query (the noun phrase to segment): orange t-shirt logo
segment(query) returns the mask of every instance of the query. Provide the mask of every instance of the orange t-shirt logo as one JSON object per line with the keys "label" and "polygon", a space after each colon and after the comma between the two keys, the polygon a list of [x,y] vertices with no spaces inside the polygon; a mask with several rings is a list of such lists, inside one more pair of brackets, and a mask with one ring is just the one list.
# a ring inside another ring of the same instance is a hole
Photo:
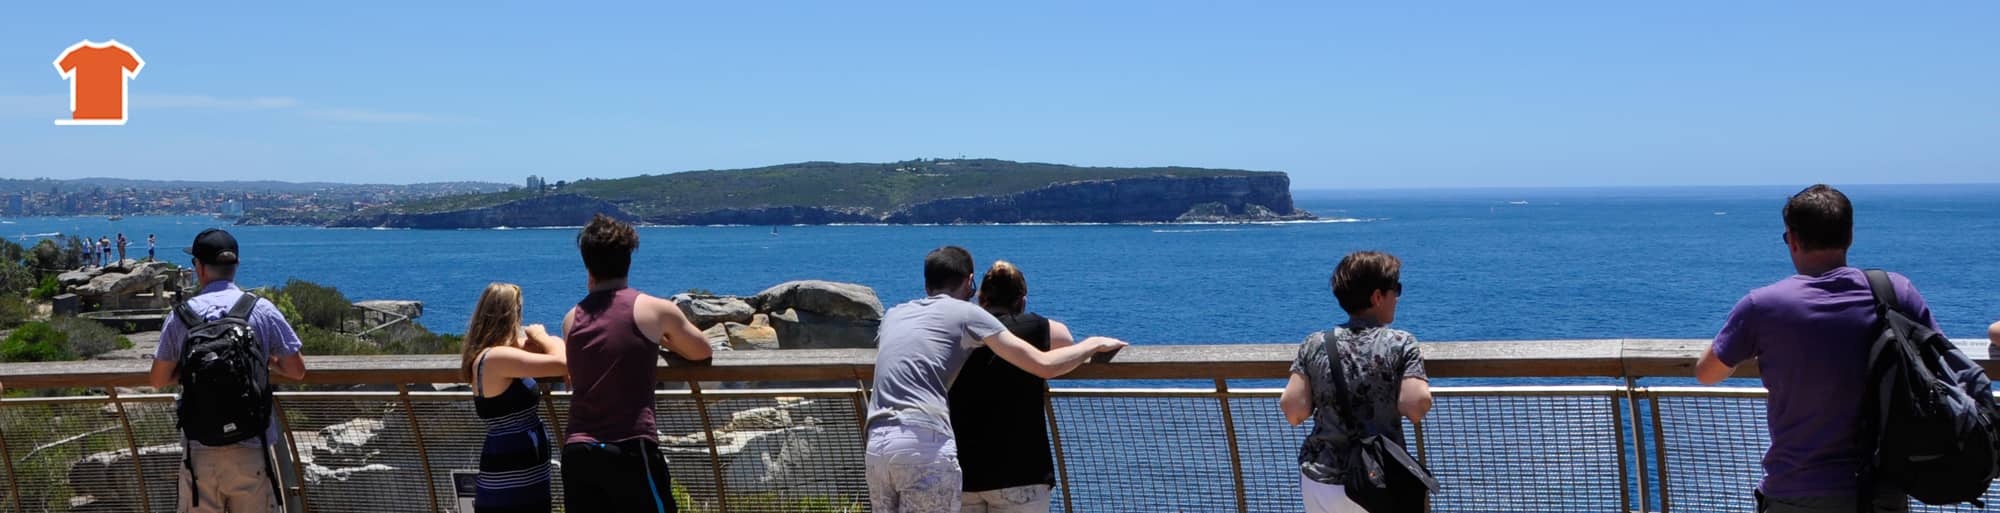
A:
{"label": "orange t-shirt logo", "polygon": [[145,62],[130,48],[114,40],[103,43],[96,43],[86,40],[71,46],[58,56],[54,64],[62,77],[71,83],[70,107],[72,115],[71,119],[54,121],[59,125],[122,125],[126,122],[128,96],[125,81],[137,77]]}

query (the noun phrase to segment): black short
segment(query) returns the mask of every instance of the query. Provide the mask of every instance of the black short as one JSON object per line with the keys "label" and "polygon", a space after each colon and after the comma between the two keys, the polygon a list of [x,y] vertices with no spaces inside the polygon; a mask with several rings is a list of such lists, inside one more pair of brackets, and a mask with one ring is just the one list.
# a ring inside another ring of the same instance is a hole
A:
{"label": "black short", "polygon": [[570,443],[563,446],[561,471],[564,489],[564,503],[566,511],[619,513],[632,512],[655,513],[673,513],[678,511],[672,492],[672,484],[665,460],[656,442],[640,439],[613,443]]}

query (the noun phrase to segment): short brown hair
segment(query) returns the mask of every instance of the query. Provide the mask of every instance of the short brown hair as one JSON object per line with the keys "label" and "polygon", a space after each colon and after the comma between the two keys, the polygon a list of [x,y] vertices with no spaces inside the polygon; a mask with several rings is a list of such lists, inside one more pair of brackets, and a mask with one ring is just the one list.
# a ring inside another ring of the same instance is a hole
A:
{"label": "short brown hair", "polygon": [[1388,253],[1373,251],[1360,251],[1346,255],[1337,266],[1331,278],[1333,292],[1343,310],[1350,314],[1356,314],[1374,306],[1372,296],[1375,291],[1384,290],[1401,293],[1400,274],[1401,261]]}
{"label": "short brown hair", "polygon": [[927,293],[943,292],[953,290],[964,282],[974,271],[974,262],[968,250],[958,246],[945,246],[936,249],[926,255],[924,273]]}
{"label": "short brown hair", "polygon": [[579,233],[577,242],[582,258],[591,277],[601,280],[618,279],[628,277],[632,253],[640,246],[637,232],[630,225],[599,212]]}
{"label": "short brown hair", "polygon": [[1853,206],[1845,195],[1833,187],[1823,184],[1815,184],[1792,196],[1784,207],[1782,214],[1786,228],[1792,239],[1803,250],[1846,249],[1851,246],[1853,234]]}
{"label": "short brown hair", "polygon": [[1017,314],[1021,313],[1021,303],[1028,291],[1024,274],[1015,266],[1009,262],[1003,260],[995,262],[984,276],[979,288],[979,304],[989,310],[997,309]]}

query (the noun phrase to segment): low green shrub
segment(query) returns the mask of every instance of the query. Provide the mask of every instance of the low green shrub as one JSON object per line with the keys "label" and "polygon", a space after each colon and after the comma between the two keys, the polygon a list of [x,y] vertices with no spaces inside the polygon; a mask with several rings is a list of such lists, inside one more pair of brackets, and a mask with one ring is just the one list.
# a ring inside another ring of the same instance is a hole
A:
{"label": "low green shrub", "polygon": [[22,325],[0,344],[0,361],[13,362],[42,362],[75,360],[76,356],[71,352],[67,335],[48,324],[39,322]]}
{"label": "low green shrub", "polygon": [[118,349],[131,347],[132,343],[116,330],[95,321],[74,317],[57,317],[47,322],[50,326],[61,332],[66,336],[70,354],[83,358],[88,358]]}

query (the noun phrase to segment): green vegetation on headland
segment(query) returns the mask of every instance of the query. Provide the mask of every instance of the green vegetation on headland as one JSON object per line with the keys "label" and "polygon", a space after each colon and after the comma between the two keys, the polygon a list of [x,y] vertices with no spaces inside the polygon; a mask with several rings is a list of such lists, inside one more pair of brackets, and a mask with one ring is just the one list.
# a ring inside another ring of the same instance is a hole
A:
{"label": "green vegetation on headland", "polygon": [[[47,314],[47,301],[62,291],[54,276],[65,270],[82,266],[85,250],[80,241],[73,238],[60,243],[46,239],[28,250],[10,241],[0,240],[0,334],[0,362],[36,362],[82,360],[120,349],[131,349],[135,344],[118,329],[93,320]],[[280,287],[252,290],[277,306],[301,337],[306,355],[434,354],[458,352],[460,336],[433,333],[412,319],[361,335],[375,326],[339,290],[294,278]]]}
{"label": "green vegetation on headland", "polygon": [[1015,222],[1171,222],[1201,205],[1220,206],[1200,211],[1257,220],[1307,217],[1293,208],[1285,173],[1180,167],[1117,168],[1017,162],[988,159],[960,159],[870,163],[807,162],[738,170],[706,170],[615,179],[589,179],[497,193],[437,197],[364,210],[333,225],[444,228],[577,225],[597,211],[654,224],[1000,223]]}

